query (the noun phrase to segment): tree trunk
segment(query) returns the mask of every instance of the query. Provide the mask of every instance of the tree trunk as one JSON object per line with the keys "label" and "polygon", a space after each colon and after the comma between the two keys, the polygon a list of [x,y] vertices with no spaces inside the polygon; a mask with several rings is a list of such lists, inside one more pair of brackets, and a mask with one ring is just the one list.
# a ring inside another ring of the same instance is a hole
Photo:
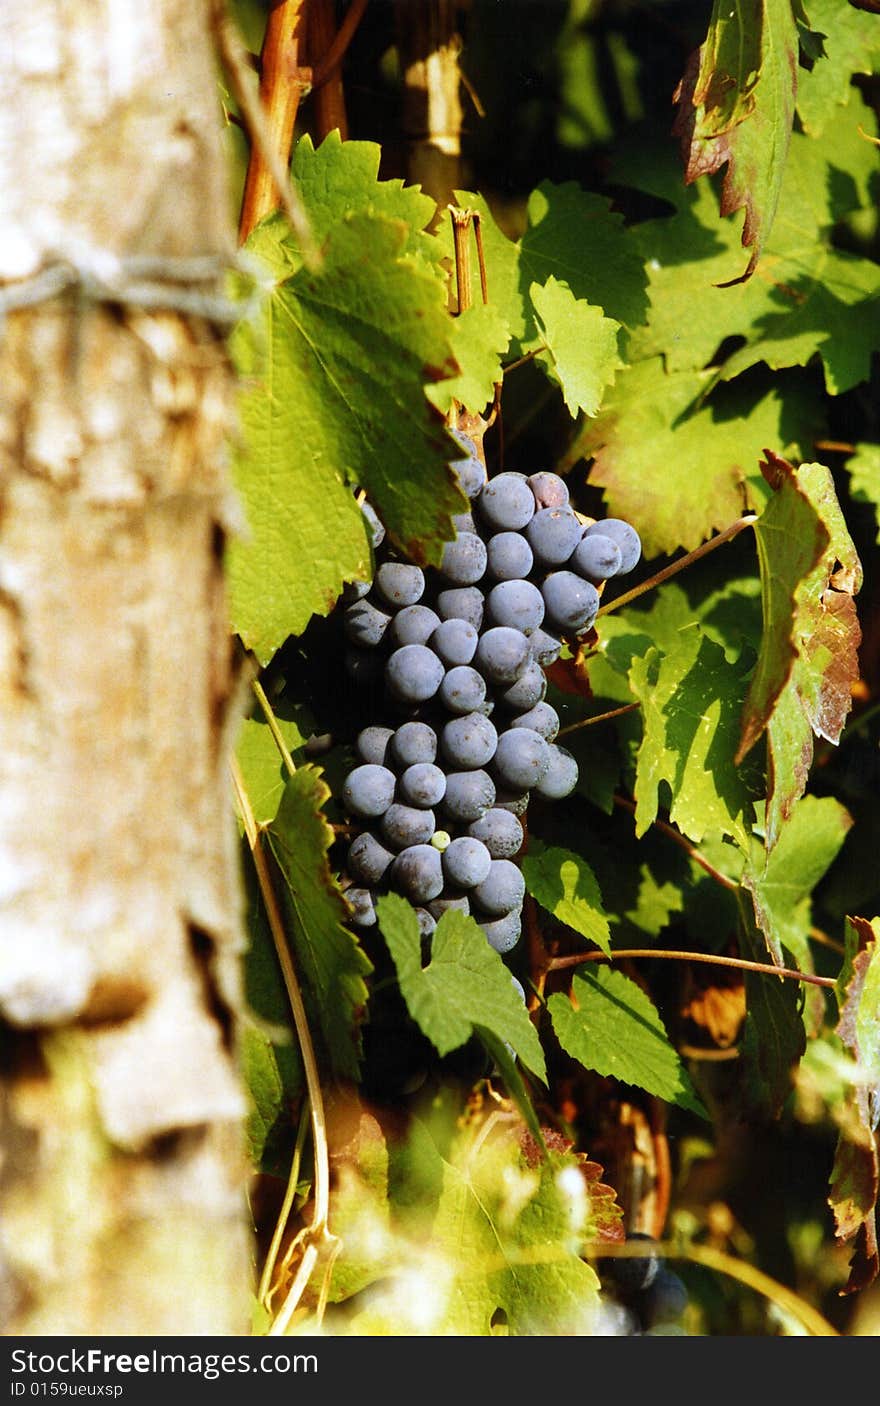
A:
{"label": "tree trunk", "polygon": [[235,1057],[244,923],[226,764],[241,702],[226,615],[222,552],[234,511],[223,454],[230,421],[231,372],[212,318],[188,311],[193,293],[209,291],[236,248],[207,3],[188,0],[32,0],[2,7],[0,90],[0,299],[11,305],[0,339],[0,1011],[2,1015],[2,1165],[0,1169],[0,1322],[6,1335],[248,1334],[252,1269],[242,1125],[245,1104]]}

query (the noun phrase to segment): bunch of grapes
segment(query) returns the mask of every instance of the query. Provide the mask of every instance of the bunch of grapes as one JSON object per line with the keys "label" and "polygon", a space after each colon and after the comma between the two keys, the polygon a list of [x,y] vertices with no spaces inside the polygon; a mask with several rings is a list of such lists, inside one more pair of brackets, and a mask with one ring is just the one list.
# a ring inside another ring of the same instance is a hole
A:
{"label": "bunch of grapes", "polygon": [[683,1320],[689,1301],[688,1289],[682,1279],[653,1251],[654,1238],[643,1232],[632,1232],[627,1236],[628,1243],[644,1242],[645,1257],[599,1259],[596,1266],[605,1295],[606,1319],[613,1325],[615,1336],[667,1336],[684,1334]]}
{"label": "bunch of grapes", "polygon": [[[516,860],[524,841],[523,821],[531,796],[557,800],[574,790],[579,772],[573,755],[556,741],[561,719],[546,699],[546,668],[558,658],[564,643],[584,638],[597,618],[602,583],[632,570],[642,554],[638,533],[622,519],[586,520],[571,507],[566,481],[553,472],[502,472],[488,478],[474,440],[453,430],[465,454],[451,464],[471,508],[454,519],[455,537],[446,544],[439,567],[425,570],[387,551],[379,558],[373,579],[347,586],[341,608],[348,645],[347,667],[356,681],[381,673],[382,718],[363,727],[356,740],[357,761],[344,780],[341,800],[354,832],[345,861],[353,923],[366,926],[376,923],[375,899],[389,889],[411,901],[425,936],[448,907],[473,915],[498,953],[509,952],[520,937],[524,881]],[[364,504],[377,550],[385,540],[384,528],[370,505]]]}

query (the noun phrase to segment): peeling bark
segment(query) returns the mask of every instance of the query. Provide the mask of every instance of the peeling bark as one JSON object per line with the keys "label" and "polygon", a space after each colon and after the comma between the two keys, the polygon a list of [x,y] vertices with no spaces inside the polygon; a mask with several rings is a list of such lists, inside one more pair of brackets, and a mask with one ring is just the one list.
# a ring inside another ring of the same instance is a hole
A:
{"label": "peeling bark", "polygon": [[[174,312],[175,291],[185,286],[187,260],[228,262],[235,248],[207,5],[166,0],[33,0],[0,16],[0,191],[4,212],[0,278],[13,291],[54,265],[72,271],[70,291],[9,313],[0,339],[0,1009],[4,1060],[0,1179],[0,1322],[6,1334],[243,1334],[249,1332],[251,1260],[236,1032],[241,1003],[242,901],[226,764],[241,708],[225,605],[222,546],[237,521],[223,450],[230,428],[231,378],[223,344],[209,320]],[[168,307],[142,307],[132,268],[161,271],[169,263]],[[121,289],[119,301],[94,295],[92,276]]]}

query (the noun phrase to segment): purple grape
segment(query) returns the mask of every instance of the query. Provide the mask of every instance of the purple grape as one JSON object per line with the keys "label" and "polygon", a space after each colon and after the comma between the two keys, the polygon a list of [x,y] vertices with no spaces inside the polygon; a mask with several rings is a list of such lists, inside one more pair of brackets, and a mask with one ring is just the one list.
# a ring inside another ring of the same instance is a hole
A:
{"label": "purple grape", "polygon": [[602,535],[611,538],[617,545],[621,554],[621,565],[617,574],[625,574],[633,570],[641,556],[642,549],[639,534],[630,524],[623,520],[615,518],[607,518],[587,527],[583,536]]}
{"label": "purple grape", "polygon": [[444,892],[438,897],[430,901],[428,905],[429,912],[439,921],[445,911],[460,911],[466,914],[470,914],[470,903],[466,894],[452,894]]}
{"label": "purple grape", "polygon": [[354,580],[343,583],[342,598],[343,604],[350,604],[365,597],[372,587],[372,580]]}
{"label": "purple grape", "polygon": [[509,728],[500,735],[493,762],[493,772],[502,785],[514,791],[525,791],[537,786],[549,767],[550,761],[549,744],[540,734],[526,727]]}
{"label": "purple grape", "polygon": [[344,897],[351,910],[351,921],[358,926],[372,926],[376,924],[377,918],[374,903],[374,895],[370,888],[358,886],[351,886],[345,890]]}
{"label": "purple grape", "polygon": [[415,565],[394,561],[386,561],[379,566],[375,578],[375,587],[384,600],[394,608],[400,608],[412,605],[419,601],[425,590],[425,579],[421,568]]}
{"label": "purple grape", "polygon": [[542,668],[548,668],[559,656],[562,649],[561,641],[545,631],[541,626],[534,631],[528,640],[531,655],[535,662]]}
{"label": "purple grape", "polygon": [[533,553],[525,537],[520,533],[512,531],[502,531],[491,536],[487,543],[487,573],[498,581],[528,577],[533,565]]}
{"label": "purple grape", "polygon": [[458,823],[467,824],[477,819],[493,806],[495,801],[495,784],[486,771],[480,768],[471,770],[461,770],[448,773],[446,791],[442,805],[442,809],[449,818]]}
{"label": "purple grape", "polygon": [[532,549],[536,562],[545,566],[557,566],[567,561],[581,539],[583,531],[583,525],[570,507],[538,509],[524,532]]}
{"label": "purple grape", "polygon": [[428,700],[437,692],[445,671],[442,663],[435,653],[425,645],[411,644],[398,648],[388,657],[385,674],[389,690],[398,700],[408,703],[419,703]]}
{"label": "purple grape", "polygon": [[437,736],[433,729],[427,724],[421,721],[413,720],[404,723],[394,731],[388,745],[388,754],[392,764],[402,770],[412,765],[423,763],[434,762],[437,752]]}
{"label": "purple grape", "polygon": [[543,597],[537,586],[526,580],[512,579],[500,582],[493,587],[487,596],[486,603],[489,615],[495,626],[508,626],[519,630],[527,636],[540,626],[544,618],[545,608]]}
{"label": "purple grape", "polygon": [[462,836],[452,840],[442,855],[442,865],[446,882],[460,889],[469,889],[480,883],[488,876],[492,857],[489,851],[481,841],[469,836]]}
{"label": "purple grape", "polygon": [[441,748],[445,758],[456,771],[472,770],[483,767],[494,757],[498,740],[496,729],[490,720],[479,711],[452,719],[445,724],[440,735]]}
{"label": "purple grape", "polygon": [[409,644],[418,644],[425,645],[440,621],[434,610],[422,604],[414,604],[400,609],[392,618],[387,633],[387,639],[393,649]]}
{"label": "purple grape", "polygon": [[528,481],[534,495],[538,509],[563,507],[569,504],[569,490],[565,480],[555,473],[548,471],[539,471],[529,476]]}
{"label": "purple grape", "polygon": [[548,742],[553,741],[559,732],[560,720],[557,711],[548,703],[542,701],[537,703],[530,709],[518,715],[511,720],[510,726],[528,728],[538,733]]}
{"label": "purple grape", "polygon": [[438,691],[438,699],[448,711],[457,714],[464,714],[479,711],[483,708],[486,697],[486,682],[482,675],[469,665],[462,665],[448,669]]}
{"label": "purple grape", "polygon": [[344,608],[343,625],[346,636],[353,644],[368,648],[375,648],[380,644],[391,620],[391,616],[380,610],[367,599],[360,599]]}
{"label": "purple grape", "polygon": [[498,788],[494,804],[494,808],[507,812],[517,818],[525,816],[530,800],[530,791],[514,791]]}
{"label": "purple grape", "polygon": [[499,954],[504,955],[513,949],[519,940],[522,932],[522,907],[517,907],[497,918],[480,921],[479,925],[484,933],[489,944]]}
{"label": "purple grape", "polygon": [[416,905],[426,905],[440,894],[443,888],[443,877],[440,853],[430,844],[416,844],[401,851],[395,858],[389,870],[390,883],[393,888]]}
{"label": "purple grape", "polygon": [[436,927],[436,920],[426,907],[414,907],[414,911],[418,920],[419,932],[421,938],[426,938],[432,935]]}
{"label": "purple grape", "polygon": [[365,521],[371,545],[374,550],[378,548],[384,540],[386,535],[386,530],[374,508],[366,499],[361,499],[360,509]]}
{"label": "purple grape", "polygon": [[519,867],[510,859],[491,859],[488,873],[485,879],[471,890],[472,903],[492,917],[499,918],[521,907],[525,894],[525,882]]}
{"label": "purple grape", "polygon": [[393,801],[396,779],[393,772],[383,765],[363,763],[349,772],[343,784],[342,793],[343,804],[349,813],[368,818],[374,818],[384,814]]}
{"label": "purple grape", "polygon": [[480,515],[493,531],[516,531],[525,527],[533,516],[535,509],[535,499],[525,475],[515,472],[504,472],[489,479],[477,501]]}
{"label": "purple grape", "polygon": [[495,626],[488,629],[480,636],[475,656],[475,665],[491,684],[509,685],[515,682],[527,665],[529,658],[529,640],[521,631],[509,626]]}
{"label": "purple grape", "polygon": [[455,474],[461,488],[468,498],[473,499],[479,496],[486,481],[486,472],[478,453],[477,447],[473,439],[458,430],[449,430],[465,451],[465,456],[449,461],[449,465]]}
{"label": "purple grape", "polygon": [[518,853],[522,846],[524,838],[524,831],[519,819],[509,811],[494,807],[468,826],[468,835],[482,842],[492,858],[511,858]]}
{"label": "purple grape", "polygon": [[484,609],[484,595],[476,586],[468,586],[446,589],[439,592],[436,601],[436,609],[441,619],[460,618],[466,620],[479,632],[482,624]]}
{"label": "purple grape", "polygon": [[[545,697],[547,686],[547,678],[537,658],[532,658],[517,680],[498,694],[498,703],[506,709],[521,711],[531,708]],[[534,645],[536,635],[540,636],[544,633],[539,630],[529,636],[530,652]]]}
{"label": "purple grape", "polygon": [[369,831],[364,831],[351,842],[347,856],[347,866],[351,875],[367,886],[374,886],[380,883],[395,856]]}
{"label": "purple grape", "polygon": [[452,522],[457,532],[462,532],[466,531],[476,533],[477,529],[473,516],[471,512],[452,515]]}
{"label": "purple grape", "polygon": [[406,805],[424,809],[429,809],[439,804],[445,794],[446,784],[446,777],[441,768],[430,762],[414,763],[404,770],[398,781],[398,793],[401,799]]}
{"label": "purple grape", "polygon": [[552,573],[545,578],[541,590],[545,602],[548,620],[551,625],[567,633],[578,632],[587,629],[593,624],[599,609],[600,598],[595,586],[570,570],[561,570]]}
{"label": "purple grape", "polygon": [[554,742],[547,743],[549,750],[549,761],[548,766],[541,779],[535,786],[536,792],[546,799],[555,800],[562,799],[574,790],[578,779],[578,765],[573,755],[565,748]]}
{"label": "purple grape", "polygon": [[395,851],[401,851],[411,846],[429,844],[436,827],[435,816],[432,810],[395,802],[387,808],[380,820],[380,829],[383,840]]}
{"label": "purple grape", "polygon": [[364,728],[358,735],[356,741],[356,750],[362,762],[385,765],[388,745],[393,734],[393,729],[386,727],[372,725]]}
{"label": "purple grape", "polygon": [[450,618],[438,623],[429,640],[429,645],[441,659],[447,668],[470,664],[476,650],[479,637],[477,629],[464,618]]}
{"label": "purple grape", "polygon": [[487,563],[487,548],[482,538],[475,533],[469,532],[458,532],[454,540],[445,544],[439,570],[444,577],[458,586],[469,586],[481,579],[485,572]]}
{"label": "purple grape", "polygon": [[599,533],[587,534],[583,536],[572,554],[568,564],[571,569],[591,582],[596,583],[606,580],[618,574],[622,563],[620,548],[611,538]]}

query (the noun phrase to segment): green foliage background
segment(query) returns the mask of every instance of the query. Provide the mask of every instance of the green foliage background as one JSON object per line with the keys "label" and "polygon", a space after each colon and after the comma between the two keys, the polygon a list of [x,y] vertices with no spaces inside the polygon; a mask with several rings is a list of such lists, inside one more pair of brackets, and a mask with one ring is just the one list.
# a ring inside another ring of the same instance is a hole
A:
{"label": "green foliage background", "polygon": [[[481,1334],[596,1331],[596,1252],[636,1225],[639,1197],[613,1131],[629,1106],[659,1133],[672,1165],[666,1230],[691,1297],[685,1330],[698,1336],[810,1332],[789,1301],[699,1259],[719,1242],[845,1333],[861,1333],[876,1274],[878,1027],[880,576],[878,16],[836,0],[472,0],[458,12],[465,117],[460,178],[448,197],[481,215],[490,301],[457,319],[449,313],[451,232],[444,204],[410,182],[395,7],[372,0],[343,63],[350,138],[314,137],[309,99],[302,106],[291,174],[323,256],[309,269],[283,216],[269,217],[248,240],[243,288],[257,299],[229,343],[242,384],[234,470],[249,529],[228,552],[232,623],[261,684],[237,751],[244,787],[268,848],[327,1101],[334,1170],[329,1225],[342,1243],[325,1279],[315,1272],[288,1331]],[[337,608],[343,583],[370,575],[372,550],[353,489],[365,489],[399,552],[435,565],[464,501],[447,466],[450,405],[486,413],[500,380],[502,419],[484,438],[489,468],[559,470],[584,514],[627,518],[643,539],[637,586],[748,515],[750,525],[643,596],[599,616],[595,650],[553,673],[550,691],[582,773],[571,798],[531,812],[523,874],[547,953],[648,951],[644,958],[582,964],[539,979],[533,942],[500,959],[465,918],[439,925],[425,966],[404,900],[383,902],[377,931],[353,928],[340,888],[339,789],[370,700],[345,680]],[[300,1046],[245,845],[249,897],[251,1021],[244,1042],[260,1245],[265,1253],[292,1164],[293,1210],[307,1226],[314,1175]],[[664,948],[744,960],[828,978],[826,987],[652,957]],[[390,1287],[403,1272],[449,1287],[434,1316],[420,1317]],[[504,967],[541,995],[531,1023],[512,996]],[[259,48],[263,7],[238,6],[243,33]],[[554,1172],[569,1168],[587,1190],[573,1211]],[[230,127],[230,160],[242,183],[246,141]],[[260,1326],[283,1299],[284,1277],[254,1315]],[[634,703],[639,706],[594,727],[576,724]]]}

